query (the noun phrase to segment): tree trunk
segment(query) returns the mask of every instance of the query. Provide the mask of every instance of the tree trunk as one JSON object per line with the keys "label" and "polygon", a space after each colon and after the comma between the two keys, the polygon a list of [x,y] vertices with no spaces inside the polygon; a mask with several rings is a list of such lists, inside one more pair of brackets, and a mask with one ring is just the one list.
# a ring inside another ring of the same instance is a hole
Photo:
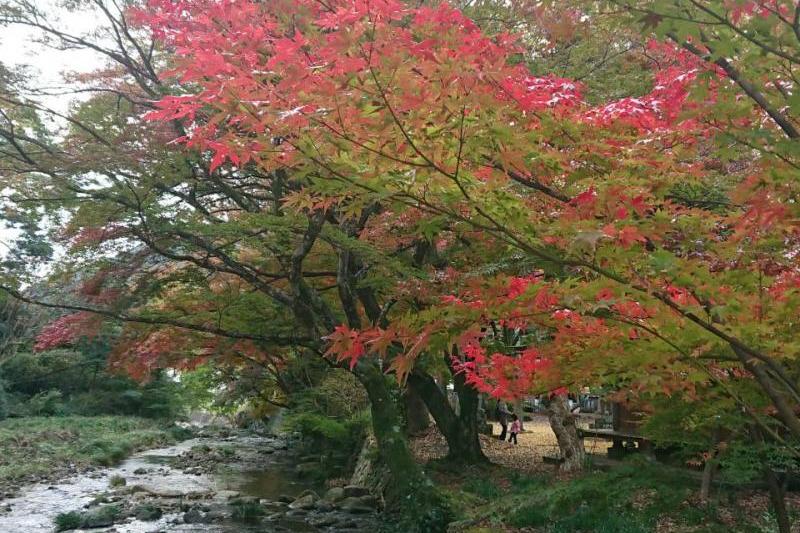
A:
{"label": "tree trunk", "polygon": [[769,488],[770,498],[776,517],[780,533],[790,533],[791,529],[791,525],[789,516],[785,502],[785,495],[786,489],[779,479],[775,472],[768,468],[765,472],[765,476]]}
{"label": "tree trunk", "polygon": [[711,484],[719,462],[718,457],[718,447],[721,437],[721,431],[719,427],[715,427],[712,434],[712,440],[711,447],[708,453],[708,457],[704,466],[703,474],[701,484],[700,497],[701,501],[705,503],[709,500]]}
{"label": "tree trunk", "polygon": [[479,412],[481,401],[478,391],[467,383],[465,375],[454,370],[448,357],[447,362],[453,376],[454,387],[459,403],[459,413],[458,413],[460,441],[464,443],[460,452],[466,454],[468,462],[489,462],[482,450],[479,436],[481,428],[479,417]]}
{"label": "tree trunk", "polygon": [[408,385],[423,399],[448,445],[448,452],[447,459],[456,463],[468,464],[483,463],[489,462],[481,448],[478,433],[477,411],[478,407],[478,393],[463,383],[463,376],[456,375],[456,391],[459,395],[460,407],[460,412],[458,416],[451,406],[446,395],[441,390],[433,377],[416,369],[408,378]]}
{"label": "tree trunk", "polygon": [[567,397],[563,395],[557,395],[551,400],[548,411],[548,416],[551,427],[556,436],[562,459],[561,470],[567,472],[577,472],[583,469],[585,457],[583,442],[578,435],[575,416],[570,413]]}
{"label": "tree trunk", "polygon": [[370,402],[373,431],[378,444],[379,456],[390,472],[391,479],[387,486],[385,497],[388,511],[400,513],[404,517],[401,521],[406,531],[415,531],[429,533],[437,533],[445,531],[450,515],[449,509],[442,497],[415,461],[408,447],[402,428],[402,420],[401,413],[394,399],[386,376],[374,362],[362,360],[357,365],[354,373],[366,389]]}
{"label": "tree trunk", "polygon": [[412,436],[424,433],[430,426],[430,416],[428,408],[423,400],[414,388],[408,387],[403,394],[403,400],[406,418],[406,430],[407,434]]}
{"label": "tree trunk", "polygon": [[710,495],[710,490],[717,464],[717,460],[712,456],[710,456],[705,463],[701,481],[700,498],[701,502],[706,503],[709,501]]}

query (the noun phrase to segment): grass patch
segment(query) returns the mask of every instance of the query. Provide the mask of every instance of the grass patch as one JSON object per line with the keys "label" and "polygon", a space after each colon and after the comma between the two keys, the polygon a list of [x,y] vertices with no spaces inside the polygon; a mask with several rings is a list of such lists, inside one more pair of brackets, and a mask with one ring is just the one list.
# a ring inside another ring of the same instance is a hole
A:
{"label": "grass patch", "polygon": [[51,479],[61,476],[70,464],[82,467],[93,465],[112,466],[137,450],[160,446],[175,442],[186,437],[162,422],[148,419],[109,416],[95,417],[70,416],[66,417],[36,417],[0,420],[0,484],[17,484],[41,476]]}
{"label": "grass patch", "polygon": [[[699,489],[698,478],[678,469],[648,462],[637,456],[606,471],[590,470],[584,475],[571,480],[555,480],[550,475],[529,476],[499,467],[487,472],[471,473],[460,479],[444,481],[462,519],[475,520],[476,531],[480,531],[480,525],[490,525],[492,530],[530,530],[542,533],[652,533],[660,522],[666,521],[678,528],[709,533],[752,532],[761,531],[757,526],[758,517],[737,517],[735,529],[721,520],[720,506],[730,502],[735,494],[724,489],[717,489],[718,505],[700,506],[694,497]],[[727,505],[727,511],[736,514],[736,507]]]}
{"label": "grass patch", "polygon": [[114,505],[110,505],[84,512],[78,512],[74,511],[57,515],[54,520],[56,531],[64,531],[81,528],[93,528],[111,526],[120,514],[120,508]]}
{"label": "grass patch", "polygon": [[82,522],[80,513],[73,511],[71,512],[61,513],[56,516],[54,521],[55,523],[56,531],[60,532],[80,528]]}
{"label": "grass patch", "polygon": [[254,521],[265,514],[264,509],[257,502],[246,500],[235,500],[230,503],[232,510],[232,519],[245,522]]}

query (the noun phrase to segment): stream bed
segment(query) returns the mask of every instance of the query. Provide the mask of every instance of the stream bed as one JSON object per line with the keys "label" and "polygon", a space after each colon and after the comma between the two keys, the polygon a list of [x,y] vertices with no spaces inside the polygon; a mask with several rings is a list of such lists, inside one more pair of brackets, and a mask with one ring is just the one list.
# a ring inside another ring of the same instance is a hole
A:
{"label": "stream bed", "polygon": [[194,438],[172,446],[137,453],[118,466],[86,472],[54,483],[32,485],[21,489],[17,497],[0,502],[0,533],[34,533],[56,531],[55,520],[59,514],[74,512],[72,519],[83,523],[72,530],[111,533],[204,532],[232,533],[237,532],[374,532],[379,524],[378,502],[361,487],[347,486],[328,490],[301,475],[296,466],[297,459],[285,437],[237,434],[225,437],[212,436]]}

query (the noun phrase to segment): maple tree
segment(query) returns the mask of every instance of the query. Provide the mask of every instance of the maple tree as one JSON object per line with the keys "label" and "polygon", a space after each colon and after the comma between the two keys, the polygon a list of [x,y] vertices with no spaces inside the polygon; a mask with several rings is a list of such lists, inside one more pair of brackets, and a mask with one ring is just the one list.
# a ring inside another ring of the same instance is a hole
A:
{"label": "maple tree", "polygon": [[[397,413],[374,409],[389,404],[384,370],[422,391],[431,389],[431,366],[449,365],[463,386],[498,397],[511,398],[598,383],[615,385],[622,395],[675,395],[693,400],[724,397],[726,409],[740,409],[770,439],[791,449],[800,432],[794,315],[798,304],[796,138],[793,88],[798,10],[794,2],[605,2],[477,4],[461,10],[447,3],[417,6],[391,0],[298,1],[153,0],[132,11],[131,18],[166,48],[158,60],[122,33],[123,65],[133,78],[113,78],[128,102],[115,119],[93,117],[108,110],[109,100],[96,99],[79,110],[92,127],[73,127],[66,141],[74,215],[65,233],[75,255],[115,247],[120,261],[159,278],[93,302],[119,306],[105,316],[131,323],[128,360],[157,365],[186,345],[208,357],[212,334],[274,348],[300,345],[345,364],[361,377],[370,394],[379,441],[398,470],[411,467],[402,444],[384,430]],[[642,71],[631,94],[617,87],[620,66],[603,70],[611,81],[550,69],[562,43],[608,19],[623,28],[617,52],[634,56]],[[440,404],[432,412],[442,428],[454,423],[450,443],[478,438]],[[483,9],[508,9],[521,36],[495,20],[478,23]],[[54,172],[50,165],[18,155],[22,174]],[[66,324],[88,315],[75,315],[43,332],[43,345]],[[87,184],[87,173],[100,168],[106,177]],[[160,270],[146,263],[152,255],[167,262]],[[180,337],[187,328],[195,332],[197,345]],[[148,252],[136,254],[125,249],[133,241]],[[88,145],[98,149],[89,159],[81,150]],[[645,29],[634,43],[632,27]]]}
{"label": "maple tree", "polygon": [[[684,172],[703,175],[701,158],[688,158],[715,133],[697,113],[737,89],[725,69],[673,44],[652,42],[647,48],[659,60],[651,93],[596,105],[584,105],[579,84],[550,76],[536,79],[511,61],[513,37],[503,33],[491,38],[448,4],[414,9],[392,2],[304,6],[308,21],[303,25],[283,20],[281,7],[239,6],[234,11],[225,2],[152,3],[147,20],[181,57],[176,66],[182,81],[200,85],[196,92],[162,100],[150,119],[194,118],[198,114],[215,117],[198,124],[184,142],[213,152],[212,163],[255,164],[268,170],[294,165],[315,178],[286,201],[298,209],[325,209],[334,206],[349,214],[388,197],[394,209],[415,209],[485,233],[541,261],[551,261],[618,288],[643,308],[656,303],[670,311],[654,314],[696,324],[719,346],[732,347],[772,397],[786,427],[797,433],[797,417],[760,373],[773,357],[711,321],[700,317],[706,306],[721,315],[753,299],[746,291],[761,288],[727,282],[727,273],[739,278],[753,267],[726,270],[720,263],[737,259],[743,238],[754,248],[782,229],[791,235],[790,209],[756,187],[765,188],[757,178],[730,180],[742,202],[716,217],[679,196]],[[363,353],[363,343],[350,340],[337,350],[356,359]],[[720,287],[732,291],[725,305],[708,296]],[[690,254],[683,247],[694,240],[713,250]],[[688,97],[695,86],[706,92],[699,102]],[[225,20],[236,32],[218,31],[217,21]],[[731,117],[744,125],[758,117],[751,107],[751,117]],[[413,358],[420,350],[409,343],[404,358]],[[791,275],[791,265],[781,262],[777,268]],[[194,11],[212,13],[214,17],[192,17]],[[647,317],[622,313],[622,318],[641,320]],[[520,194],[520,185],[540,194]],[[755,174],[764,162],[759,159],[750,170]],[[779,387],[797,388],[785,378]],[[399,22],[413,16],[412,28]],[[261,144],[250,132],[266,137]],[[771,194],[790,192],[777,187]]]}
{"label": "maple tree", "polygon": [[[309,177],[305,187],[287,198],[287,206],[307,210],[333,209],[354,216],[377,202],[399,217],[410,211],[420,215],[418,230],[430,233],[445,227],[456,237],[472,233],[516,250],[535,261],[560,265],[566,275],[536,291],[529,314],[551,313],[549,350],[531,347],[518,355],[486,354],[479,346],[487,315],[501,321],[519,311],[521,301],[504,310],[500,299],[479,299],[468,316],[453,309],[454,299],[383,328],[336,327],[328,353],[355,363],[371,352],[382,358],[392,353],[392,367],[402,381],[421,354],[460,342],[468,381],[499,397],[529,393],[536,378],[561,372],[561,382],[579,383],[614,375],[632,375],[632,389],[692,394],[710,382],[725,387],[735,367],[744,367],[771,403],[774,417],[729,392],[771,437],[800,436],[794,338],[787,316],[796,305],[792,281],[796,276],[792,160],[780,151],[794,138],[792,120],[751,86],[704,35],[705,20],[695,21],[696,32],[663,30],[672,41],[651,40],[645,47],[653,62],[652,88],[647,94],[589,104],[579,83],[550,75],[535,77],[514,59],[514,38],[504,32],[489,38],[470,20],[447,4],[414,8],[391,2],[302,5],[304,17],[287,20],[280,5],[230,8],[225,2],[153,3],[145,19],[180,56],[175,69],[181,80],[199,86],[187,95],[162,100],[150,120],[187,119],[198,123],[182,141],[212,153],[212,164],[255,165],[270,170],[288,167]],[[739,143],[721,154],[744,163],[734,172],[707,156],[710,146],[734,138]],[[762,11],[737,15],[752,25],[765,18],[788,33],[785,20]],[[679,17],[668,14],[646,18],[647,25],[674,24]],[[630,355],[618,361],[597,360],[599,351]],[[656,11],[661,4],[628,5],[631,11]],[[736,137],[737,131],[765,138],[757,144]],[[721,201],[707,191],[717,188],[726,191]],[[751,42],[746,31],[733,29],[739,39]],[[236,31],[219,31],[219,19]],[[765,145],[758,158],[747,151]],[[776,81],[777,95],[789,83]]]}

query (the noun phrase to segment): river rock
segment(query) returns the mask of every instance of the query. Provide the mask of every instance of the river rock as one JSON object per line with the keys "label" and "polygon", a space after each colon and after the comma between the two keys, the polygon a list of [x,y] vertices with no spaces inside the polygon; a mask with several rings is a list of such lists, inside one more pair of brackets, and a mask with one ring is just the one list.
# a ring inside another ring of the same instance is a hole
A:
{"label": "river rock", "polygon": [[157,520],[162,517],[163,512],[159,507],[152,505],[147,504],[139,507],[135,511],[134,515],[138,520],[145,521],[152,521]]}
{"label": "river rock", "polygon": [[325,527],[332,526],[338,522],[337,517],[333,515],[328,514],[310,518],[308,521],[309,524],[316,527]]}
{"label": "river rock", "polygon": [[240,497],[240,492],[231,490],[221,490],[216,493],[217,498],[227,500],[238,498]]}
{"label": "river rock", "polygon": [[317,495],[313,493],[302,495],[292,502],[289,506],[290,509],[310,509],[314,507],[318,499],[319,499]]}
{"label": "river rock", "polygon": [[211,510],[203,517],[206,523],[218,522],[224,520],[227,516],[225,513],[219,510]]}
{"label": "river rock", "polygon": [[328,512],[334,509],[334,507],[332,503],[324,500],[321,500],[316,503],[316,509],[319,511],[324,512]]}
{"label": "river rock", "polygon": [[111,512],[105,512],[101,511],[83,514],[82,525],[83,528],[92,528],[105,527],[113,525],[116,514]]}
{"label": "river rock", "polygon": [[340,508],[345,511],[354,514],[361,514],[374,512],[374,505],[375,501],[374,497],[368,496],[363,496],[361,497],[349,497],[344,499],[339,505]]}
{"label": "river rock", "polygon": [[195,509],[191,509],[185,513],[184,512],[183,519],[184,523],[189,524],[200,524],[205,522],[205,518],[203,514],[199,510]]}
{"label": "river rock", "polygon": [[326,492],[325,499],[330,502],[337,502],[345,498],[344,487],[333,487]]}
{"label": "river rock", "polygon": [[365,496],[369,494],[369,490],[364,487],[360,486],[352,485],[348,485],[342,488],[343,494],[345,498],[354,497],[358,497]]}
{"label": "river rock", "polygon": [[278,512],[285,511],[289,505],[284,502],[274,501],[266,501],[262,503],[262,505],[266,511],[271,512]]}

